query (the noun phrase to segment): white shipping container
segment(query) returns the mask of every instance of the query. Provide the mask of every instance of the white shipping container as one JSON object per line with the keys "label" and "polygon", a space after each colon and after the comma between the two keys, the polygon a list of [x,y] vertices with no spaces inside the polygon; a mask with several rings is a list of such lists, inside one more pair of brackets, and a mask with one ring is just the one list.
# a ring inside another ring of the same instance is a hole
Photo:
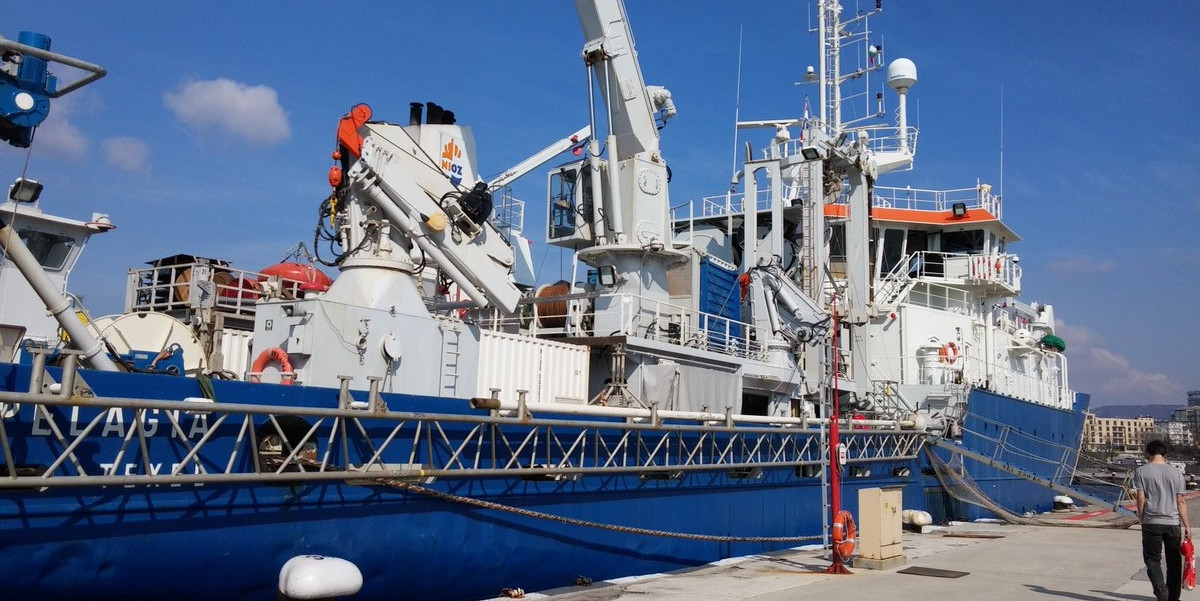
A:
{"label": "white shipping container", "polygon": [[586,403],[590,351],[586,347],[530,337],[484,330],[481,334],[476,397],[490,397],[492,388],[500,389],[499,399],[516,402],[519,390],[527,390],[527,403],[564,402]]}

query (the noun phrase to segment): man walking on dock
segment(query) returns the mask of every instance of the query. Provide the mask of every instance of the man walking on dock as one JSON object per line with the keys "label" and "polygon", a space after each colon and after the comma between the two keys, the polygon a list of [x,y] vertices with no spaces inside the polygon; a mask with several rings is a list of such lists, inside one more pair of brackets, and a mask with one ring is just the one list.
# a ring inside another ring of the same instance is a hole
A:
{"label": "man walking on dock", "polygon": [[[1179,601],[1182,587],[1182,560],[1180,549],[1183,538],[1190,538],[1190,525],[1185,498],[1186,483],[1181,470],[1174,466],[1166,463],[1167,444],[1160,440],[1151,440],[1144,446],[1148,463],[1136,469],[1133,479],[1138,517],[1141,523],[1143,558],[1157,601]],[[1165,583],[1161,563],[1164,551],[1167,569]]]}

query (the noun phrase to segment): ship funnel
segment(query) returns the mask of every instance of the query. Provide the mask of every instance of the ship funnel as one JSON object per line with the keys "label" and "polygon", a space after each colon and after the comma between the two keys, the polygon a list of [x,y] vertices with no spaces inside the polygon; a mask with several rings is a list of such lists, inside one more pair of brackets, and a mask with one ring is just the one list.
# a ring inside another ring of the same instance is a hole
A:
{"label": "ship funnel", "polygon": [[429,101],[426,105],[426,123],[432,125],[437,125],[442,123],[443,113],[443,108],[435,103]]}
{"label": "ship funnel", "polygon": [[419,102],[410,102],[410,126],[415,125],[421,125],[422,115],[424,104]]}

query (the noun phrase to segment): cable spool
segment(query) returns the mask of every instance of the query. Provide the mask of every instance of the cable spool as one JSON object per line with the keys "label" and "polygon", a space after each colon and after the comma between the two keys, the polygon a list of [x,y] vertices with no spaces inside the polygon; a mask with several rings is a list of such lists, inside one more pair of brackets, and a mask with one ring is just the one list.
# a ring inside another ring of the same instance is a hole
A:
{"label": "cable spool", "polygon": [[[190,295],[190,283],[192,279],[192,268],[189,267],[179,272],[174,281],[174,302],[185,303],[189,301]],[[233,280],[232,276],[229,272],[221,270],[214,270],[212,276],[212,280],[218,289],[222,289],[230,285]]]}
{"label": "cable spool", "polygon": [[[561,328],[565,327],[568,308],[568,302],[564,299],[537,303],[538,322],[540,327],[549,328]],[[569,282],[561,280],[553,284],[547,284],[540,286],[534,296],[539,299],[564,296],[570,293],[571,287]]]}

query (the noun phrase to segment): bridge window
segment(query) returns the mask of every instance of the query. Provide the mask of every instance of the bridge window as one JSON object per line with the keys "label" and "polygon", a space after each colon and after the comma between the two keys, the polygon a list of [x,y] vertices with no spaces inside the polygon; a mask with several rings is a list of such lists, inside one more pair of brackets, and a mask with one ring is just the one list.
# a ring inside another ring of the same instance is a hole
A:
{"label": "bridge window", "polygon": [[891,272],[904,256],[905,231],[900,229],[886,229],[884,231],[880,273],[885,275]]}
{"label": "bridge window", "polygon": [[74,245],[74,239],[63,235],[33,230],[23,230],[18,232],[22,241],[43,268],[53,271],[62,270]]}
{"label": "bridge window", "polygon": [[984,241],[985,239],[983,230],[965,230],[967,231],[949,232],[945,232],[942,236],[942,251],[947,253],[966,254],[976,254],[984,252]]}

